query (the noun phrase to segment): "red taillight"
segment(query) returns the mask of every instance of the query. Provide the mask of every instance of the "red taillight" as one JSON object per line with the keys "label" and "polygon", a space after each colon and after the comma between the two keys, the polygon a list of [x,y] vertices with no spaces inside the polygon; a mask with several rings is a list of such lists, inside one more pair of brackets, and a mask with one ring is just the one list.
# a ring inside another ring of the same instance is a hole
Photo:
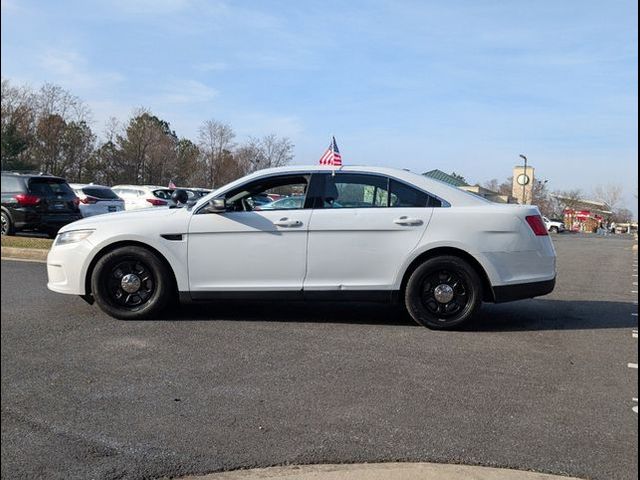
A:
{"label": "red taillight", "polygon": [[34,206],[41,202],[41,198],[39,197],[34,195],[28,194],[18,194],[13,197],[17,200],[17,201],[19,205],[26,206]]}
{"label": "red taillight", "polygon": [[98,200],[99,199],[89,196],[79,199],[79,201],[84,204],[95,204]]}
{"label": "red taillight", "polygon": [[154,198],[149,198],[145,200],[150,203],[154,206],[158,206],[167,205],[167,203],[166,201]]}
{"label": "red taillight", "polygon": [[548,232],[544,223],[540,215],[533,215],[528,217],[527,215],[526,220],[532,230],[536,236],[547,236]]}

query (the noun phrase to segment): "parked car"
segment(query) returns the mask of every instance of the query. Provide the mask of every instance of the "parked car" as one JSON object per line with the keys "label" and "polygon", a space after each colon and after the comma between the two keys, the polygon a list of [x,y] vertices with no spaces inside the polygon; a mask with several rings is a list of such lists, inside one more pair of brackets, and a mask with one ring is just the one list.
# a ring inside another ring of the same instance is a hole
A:
{"label": "parked car", "polygon": [[54,237],[59,228],[82,218],[79,208],[79,200],[64,178],[41,174],[30,174],[6,172],[2,172],[1,189],[1,235],[11,235],[21,231],[36,231],[45,233]]}
{"label": "parked car", "polygon": [[154,207],[168,207],[173,189],[163,187],[146,185],[141,186],[135,185],[116,185],[111,188],[115,194],[124,200],[125,210],[133,210]]}
{"label": "parked car", "polygon": [[543,220],[546,228],[547,228],[547,231],[554,233],[561,233],[565,231],[565,226],[564,222],[557,220],[552,220],[548,218],[543,216]]}
{"label": "parked car", "polygon": [[110,187],[91,184],[69,184],[79,199],[79,206],[83,217],[115,212],[124,210],[124,200],[119,197]]}
{"label": "parked car", "polygon": [[[256,172],[218,189],[187,208],[155,209],[85,219],[62,229],[47,256],[48,288],[56,292],[78,295],[116,318],[135,319],[158,315],[172,298],[195,302],[227,298],[262,298],[403,301],[415,322],[434,328],[453,328],[472,318],[482,302],[503,302],[545,295],[554,289],[556,274],[556,253],[537,206],[497,204],[430,178],[401,170],[373,167],[343,167],[336,171],[324,166],[290,166]],[[268,195],[271,191],[303,193],[304,199],[299,208],[286,210],[255,210],[253,198]]]}
{"label": "parked car", "polygon": [[255,208],[257,210],[268,210],[291,209],[297,209],[301,208],[305,197],[301,195],[293,196],[281,198],[266,204],[264,204]]}

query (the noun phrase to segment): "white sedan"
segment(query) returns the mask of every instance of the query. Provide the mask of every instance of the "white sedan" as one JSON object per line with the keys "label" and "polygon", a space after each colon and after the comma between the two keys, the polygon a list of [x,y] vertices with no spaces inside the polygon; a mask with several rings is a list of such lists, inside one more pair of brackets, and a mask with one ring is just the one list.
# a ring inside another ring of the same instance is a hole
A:
{"label": "white sedan", "polygon": [[[402,301],[415,321],[431,328],[452,328],[472,318],[482,302],[503,302],[549,294],[555,286],[556,253],[537,207],[495,204],[435,180],[403,170],[372,167],[293,166],[259,171],[219,188],[195,203],[182,208],[139,210],[80,220],[61,229],[47,258],[48,288],[59,293],[79,295],[90,303],[96,302],[108,315],[123,319],[149,318],[160,313],[174,297],[187,302],[243,298]],[[271,194],[305,197],[295,208],[255,209],[253,199]]]}

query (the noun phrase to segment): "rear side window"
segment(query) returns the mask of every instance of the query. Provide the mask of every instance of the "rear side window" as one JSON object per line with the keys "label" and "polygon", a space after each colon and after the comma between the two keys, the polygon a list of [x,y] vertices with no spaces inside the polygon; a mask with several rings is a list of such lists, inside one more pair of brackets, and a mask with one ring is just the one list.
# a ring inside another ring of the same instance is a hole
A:
{"label": "rear side window", "polygon": [[100,188],[87,186],[87,187],[82,188],[82,192],[86,195],[96,198],[105,199],[119,199],[118,195],[112,190],[108,188]]}
{"label": "rear side window", "polygon": [[75,195],[70,186],[63,180],[47,178],[32,178],[29,183],[30,191],[33,194],[42,196],[65,195]]}
{"label": "rear side window", "polygon": [[442,203],[440,200],[422,191],[392,179],[390,181],[390,207],[441,207]]}
{"label": "rear side window", "polygon": [[325,176],[325,186],[323,196],[323,208],[364,208],[387,207],[388,201],[388,179],[380,176],[361,174],[349,174],[341,173],[334,176]]}
{"label": "rear side window", "polygon": [[158,198],[166,200],[170,200],[171,198],[171,193],[173,193],[169,190],[155,190],[154,192],[153,190],[153,195]]}
{"label": "rear side window", "polygon": [[3,175],[2,177],[1,188],[2,192],[19,192],[23,190],[23,186],[21,181],[19,178],[12,176],[8,176]]}

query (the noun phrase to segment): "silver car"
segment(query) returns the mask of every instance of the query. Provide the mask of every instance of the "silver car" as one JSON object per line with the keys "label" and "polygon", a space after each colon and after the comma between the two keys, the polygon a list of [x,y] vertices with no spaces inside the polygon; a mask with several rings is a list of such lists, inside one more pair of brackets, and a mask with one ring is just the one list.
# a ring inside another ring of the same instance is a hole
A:
{"label": "silver car", "polygon": [[121,211],[125,209],[124,200],[117,195],[110,187],[91,184],[69,184],[74,191],[78,198],[80,211],[83,217],[87,217],[97,215]]}

